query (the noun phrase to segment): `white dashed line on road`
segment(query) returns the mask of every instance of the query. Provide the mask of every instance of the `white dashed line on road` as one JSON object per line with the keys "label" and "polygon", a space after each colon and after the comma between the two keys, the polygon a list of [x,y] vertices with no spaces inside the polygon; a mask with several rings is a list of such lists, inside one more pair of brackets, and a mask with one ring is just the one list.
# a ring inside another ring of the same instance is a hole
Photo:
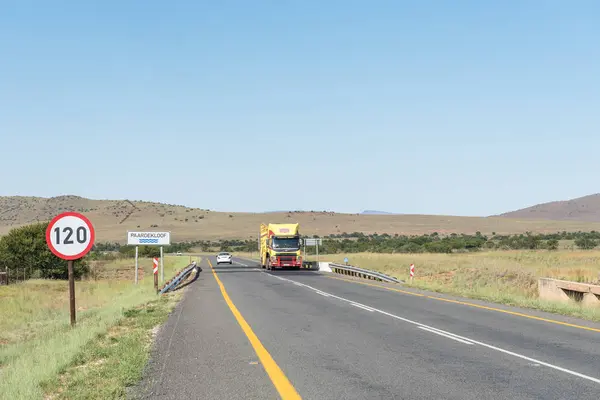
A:
{"label": "white dashed line on road", "polygon": [[431,332],[444,337],[449,338],[462,343],[469,345],[473,345],[473,343],[459,338],[453,336],[445,333],[440,332],[440,331],[428,328],[421,326],[418,327],[418,328],[426,331]]}
{"label": "white dashed line on road", "polygon": [[[433,327],[375,308],[334,295],[305,284],[301,284],[298,286],[303,286],[312,290],[319,294],[326,294],[330,297],[338,299],[360,308],[367,310],[372,311],[412,324],[425,331],[431,332],[465,344],[477,345],[509,355],[540,365],[575,376],[600,384],[600,379],[586,375],[555,365],[532,358],[491,345]],[[271,274],[265,273],[269,276],[297,285],[301,282],[296,281]]]}

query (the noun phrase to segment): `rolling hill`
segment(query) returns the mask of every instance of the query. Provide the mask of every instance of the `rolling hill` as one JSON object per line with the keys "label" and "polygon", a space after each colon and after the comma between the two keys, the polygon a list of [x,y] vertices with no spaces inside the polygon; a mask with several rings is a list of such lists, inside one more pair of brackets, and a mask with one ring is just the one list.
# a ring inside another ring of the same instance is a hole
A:
{"label": "rolling hill", "polygon": [[505,215],[493,217],[464,217],[433,215],[413,215],[397,214],[381,215],[322,212],[229,213],[154,202],[122,200],[95,200],[74,196],[63,196],[48,198],[12,196],[0,198],[0,235],[6,234],[12,228],[40,221],[49,221],[53,216],[65,211],[79,211],[86,215],[95,226],[98,242],[112,241],[125,242],[127,230],[166,230],[172,232],[173,241],[208,239],[256,239],[261,222],[300,222],[302,234],[323,235],[347,232],[417,234],[437,232],[441,234],[456,233],[505,233],[574,231],[600,230],[600,222],[556,221],[546,218],[537,220],[529,218],[509,218]]}
{"label": "rolling hill", "polygon": [[575,221],[600,222],[600,194],[594,194],[569,200],[544,203],[518,210],[497,215],[500,217],[526,219],[565,221]]}

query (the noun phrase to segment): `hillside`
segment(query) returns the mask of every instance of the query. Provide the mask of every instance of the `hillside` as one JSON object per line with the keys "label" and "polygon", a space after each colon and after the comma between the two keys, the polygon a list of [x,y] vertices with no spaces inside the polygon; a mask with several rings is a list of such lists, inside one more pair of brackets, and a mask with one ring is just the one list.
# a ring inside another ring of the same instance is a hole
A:
{"label": "hillside", "polygon": [[80,211],[90,218],[96,229],[98,242],[113,241],[124,242],[127,230],[170,230],[174,241],[205,239],[257,238],[260,222],[299,222],[304,234],[314,234],[323,235],[347,232],[417,234],[437,232],[442,233],[504,233],[574,231],[600,230],[600,222],[561,221],[522,219],[514,219],[503,217],[466,217],[423,215],[390,215],[344,214],[324,212],[228,213],[150,202],[122,200],[92,200],[75,196],[63,196],[52,198],[26,197],[0,197],[0,235],[6,234],[11,228],[40,221],[48,221],[60,212],[69,211]]}
{"label": "hillside", "polygon": [[600,222],[600,194],[595,194],[569,200],[544,203],[536,205],[526,208],[497,215],[500,217],[526,219],[565,221],[577,221]]}

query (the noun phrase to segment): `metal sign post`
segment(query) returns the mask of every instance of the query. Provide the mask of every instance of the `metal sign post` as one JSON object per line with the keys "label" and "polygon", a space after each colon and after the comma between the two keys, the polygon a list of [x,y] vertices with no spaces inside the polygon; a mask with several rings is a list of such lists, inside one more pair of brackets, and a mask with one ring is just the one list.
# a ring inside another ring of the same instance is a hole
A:
{"label": "metal sign post", "polygon": [[306,260],[306,241],[303,241],[303,247],[304,253],[303,260]]}
{"label": "metal sign post", "polygon": [[163,253],[163,246],[161,246],[160,249],[160,269],[161,279],[160,277],[161,283],[164,282],[164,265],[163,258],[164,260]]}
{"label": "metal sign post", "polygon": [[136,246],[135,249],[135,284],[138,284],[138,246]]}
{"label": "metal sign post", "polygon": [[135,259],[135,283],[138,284],[138,246],[148,245],[151,246],[160,246],[161,281],[164,281],[163,245],[171,245],[171,232],[139,232],[127,231],[127,244],[136,246]]}
{"label": "metal sign post", "polygon": [[157,258],[155,258],[157,257],[153,258],[153,267],[154,287],[155,289],[158,293],[158,276],[159,262]]}
{"label": "metal sign post", "polygon": [[322,239],[320,238],[308,238],[304,240],[305,251],[306,253],[306,246],[316,246],[316,251],[317,263],[319,260],[319,252],[318,248],[321,243],[322,245]]}
{"label": "metal sign post", "polygon": [[74,212],[65,212],[53,218],[46,228],[46,242],[49,249],[53,254],[62,259],[67,260],[67,270],[68,274],[70,321],[71,326],[75,326],[76,322],[75,292],[74,269],[74,261],[83,257],[92,249],[95,238],[95,231],[90,221],[84,215]]}

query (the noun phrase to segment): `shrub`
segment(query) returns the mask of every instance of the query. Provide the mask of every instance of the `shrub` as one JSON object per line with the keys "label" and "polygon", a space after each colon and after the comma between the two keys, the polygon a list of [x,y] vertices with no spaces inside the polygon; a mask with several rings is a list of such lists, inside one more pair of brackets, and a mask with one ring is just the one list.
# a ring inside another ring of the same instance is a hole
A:
{"label": "shrub", "polygon": [[[48,248],[46,242],[45,233],[48,223],[37,223],[35,224],[13,229],[8,234],[0,239],[0,263],[11,271],[17,272],[17,269],[25,268],[29,273],[30,276],[36,276],[47,279],[68,279],[67,262],[55,256]],[[84,260],[77,260],[74,264],[74,270],[75,278],[79,278],[89,271],[88,263]]]}

